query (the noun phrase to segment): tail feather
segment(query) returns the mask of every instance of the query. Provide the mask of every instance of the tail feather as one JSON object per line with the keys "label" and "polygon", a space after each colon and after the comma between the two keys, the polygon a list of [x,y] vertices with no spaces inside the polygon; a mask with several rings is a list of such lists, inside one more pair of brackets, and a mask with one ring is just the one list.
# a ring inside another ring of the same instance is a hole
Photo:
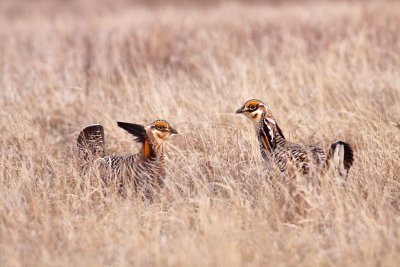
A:
{"label": "tail feather", "polygon": [[327,160],[329,165],[334,167],[337,170],[341,176],[345,176],[347,175],[349,170],[352,165],[354,160],[353,151],[351,147],[348,143],[341,141],[339,141],[332,144],[329,151]]}
{"label": "tail feather", "polygon": [[105,156],[105,149],[104,130],[102,126],[98,124],[94,124],[87,127],[82,130],[79,135],[77,141],[78,151],[80,159],[83,161],[83,164],[88,161],[101,157]]}

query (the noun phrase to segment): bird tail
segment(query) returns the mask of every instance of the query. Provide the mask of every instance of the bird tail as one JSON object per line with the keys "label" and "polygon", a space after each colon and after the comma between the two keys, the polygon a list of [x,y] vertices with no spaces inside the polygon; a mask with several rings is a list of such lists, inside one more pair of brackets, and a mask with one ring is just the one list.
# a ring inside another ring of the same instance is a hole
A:
{"label": "bird tail", "polygon": [[90,162],[105,155],[105,148],[104,131],[103,126],[98,124],[94,124],[86,127],[80,133],[77,139],[78,154],[81,161],[82,167],[88,162]]}
{"label": "bird tail", "polygon": [[329,150],[328,156],[327,158],[327,162],[329,166],[334,168],[341,176],[347,176],[349,170],[353,163],[354,159],[353,154],[353,150],[349,144],[345,142],[341,141],[339,141],[332,144]]}

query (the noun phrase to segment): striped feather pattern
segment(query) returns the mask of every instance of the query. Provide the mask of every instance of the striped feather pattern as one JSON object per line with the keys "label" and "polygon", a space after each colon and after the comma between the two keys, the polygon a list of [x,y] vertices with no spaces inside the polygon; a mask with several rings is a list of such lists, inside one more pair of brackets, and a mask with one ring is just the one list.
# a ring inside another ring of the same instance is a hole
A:
{"label": "striped feather pattern", "polygon": [[100,165],[101,175],[104,181],[108,184],[114,184],[119,187],[124,187],[133,186],[137,192],[140,192],[144,194],[146,198],[151,198],[154,190],[158,190],[164,186],[163,180],[165,176],[164,157],[162,146],[157,145],[153,145],[154,152],[154,156],[146,159],[144,156],[143,148],[139,153],[120,156],[107,156],[99,159]]}
{"label": "striped feather pattern", "polygon": [[238,114],[243,114],[253,122],[256,132],[262,157],[266,163],[267,167],[270,168],[273,162],[283,174],[290,169],[305,174],[320,172],[328,167],[332,166],[337,170],[339,175],[346,176],[353,163],[353,151],[349,144],[342,141],[337,142],[331,145],[328,157],[321,148],[309,145],[305,145],[292,143],[286,140],[281,130],[273,116],[271,111],[261,100],[255,99],[251,99],[235,112]]}
{"label": "striped feather pattern", "polygon": [[[289,167],[294,168],[304,174],[310,173],[311,169],[319,170],[323,167],[326,160],[326,156],[323,150],[317,147],[297,144],[287,141],[284,137],[281,130],[278,131],[278,127],[277,124],[270,123],[265,119],[263,119],[256,130],[261,152],[263,159],[269,162],[271,158],[281,172],[285,172]],[[272,133],[266,133],[264,129],[268,129]],[[270,138],[274,141],[265,140]],[[269,146],[273,143],[273,147]]]}
{"label": "striped feather pattern", "polygon": [[[96,158],[80,157],[83,162],[81,166],[88,166],[88,163],[95,163],[99,169],[102,180],[107,184],[112,184],[121,189],[125,189],[129,186],[133,186],[136,192],[143,194],[148,199],[152,199],[155,189],[156,191],[164,186],[165,169],[164,164],[164,140],[159,141],[155,137],[152,131],[157,131],[153,125],[146,127],[142,125],[118,122],[119,126],[135,136],[135,141],[142,143],[142,148],[138,153],[119,156],[104,156],[104,135],[102,125],[98,125],[90,131],[85,128],[78,137],[78,147],[83,155],[96,153],[98,146],[93,144],[102,144],[102,153]],[[162,129],[158,128],[160,133],[164,133],[164,138],[167,139],[172,133],[177,134],[176,130],[171,127],[164,121],[158,120],[154,122],[165,122],[169,128]],[[81,136],[85,136],[85,140],[96,140],[96,142],[91,142],[84,147],[81,140],[83,140]],[[101,126],[101,135],[98,130]]]}

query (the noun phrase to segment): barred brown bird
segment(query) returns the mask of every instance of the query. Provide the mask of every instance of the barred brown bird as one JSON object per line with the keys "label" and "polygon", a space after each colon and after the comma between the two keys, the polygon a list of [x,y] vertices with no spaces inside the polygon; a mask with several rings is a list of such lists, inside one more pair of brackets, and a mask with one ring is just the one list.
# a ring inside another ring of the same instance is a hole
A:
{"label": "barred brown bird", "polygon": [[262,156],[268,167],[272,167],[271,163],[274,162],[282,173],[286,172],[288,168],[294,169],[304,174],[320,172],[330,166],[336,169],[341,176],[346,176],[353,162],[353,151],[349,144],[341,141],[332,144],[327,155],[321,148],[310,145],[295,144],[286,140],[283,133],[272,114],[271,110],[261,101],[256,99],[251,99],[244,104],[241,108],[236,111],[237,114],[243,114],[253,122],[259,143]]}
{"label": "barred brown bird", "polygon": [[163,180],[165,176],[164,157],[164,147],[166,142],[172,134],[178,133],[166,120],[157,120],[146,126],[122,122],[118,122],[118,126],[122,128],[134,136],[136,141],[142,144],[141,150],[136,154],[132,154],[120,156],[105,156],[104,128],[100,125],[92,125],[85,128],[80,134],[77,140],[79,155],[81,162],[81,167],[83,170],[95,162],[99,168],[102,179],[108,184],[113,182],[124,194],[127,184],[133,184],[136,191],[140,191],[144,194],[146,198],[151,198],[152,192],[156,189],[163,187]]}

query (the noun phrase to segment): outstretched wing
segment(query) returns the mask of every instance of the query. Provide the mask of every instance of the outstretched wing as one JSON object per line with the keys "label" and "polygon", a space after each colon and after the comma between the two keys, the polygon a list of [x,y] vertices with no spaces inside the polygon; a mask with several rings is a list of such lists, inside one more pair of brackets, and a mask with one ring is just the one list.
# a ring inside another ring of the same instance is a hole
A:
{"label": "outstretched wing", "polygon": [[91,125],[83,129],[80,133],[77,140],[77,144],[78,148],[79,156],[82,160],[86,161],[105,156],[105,149],[104,130],[102,125],[96,124],[95,125]]}

